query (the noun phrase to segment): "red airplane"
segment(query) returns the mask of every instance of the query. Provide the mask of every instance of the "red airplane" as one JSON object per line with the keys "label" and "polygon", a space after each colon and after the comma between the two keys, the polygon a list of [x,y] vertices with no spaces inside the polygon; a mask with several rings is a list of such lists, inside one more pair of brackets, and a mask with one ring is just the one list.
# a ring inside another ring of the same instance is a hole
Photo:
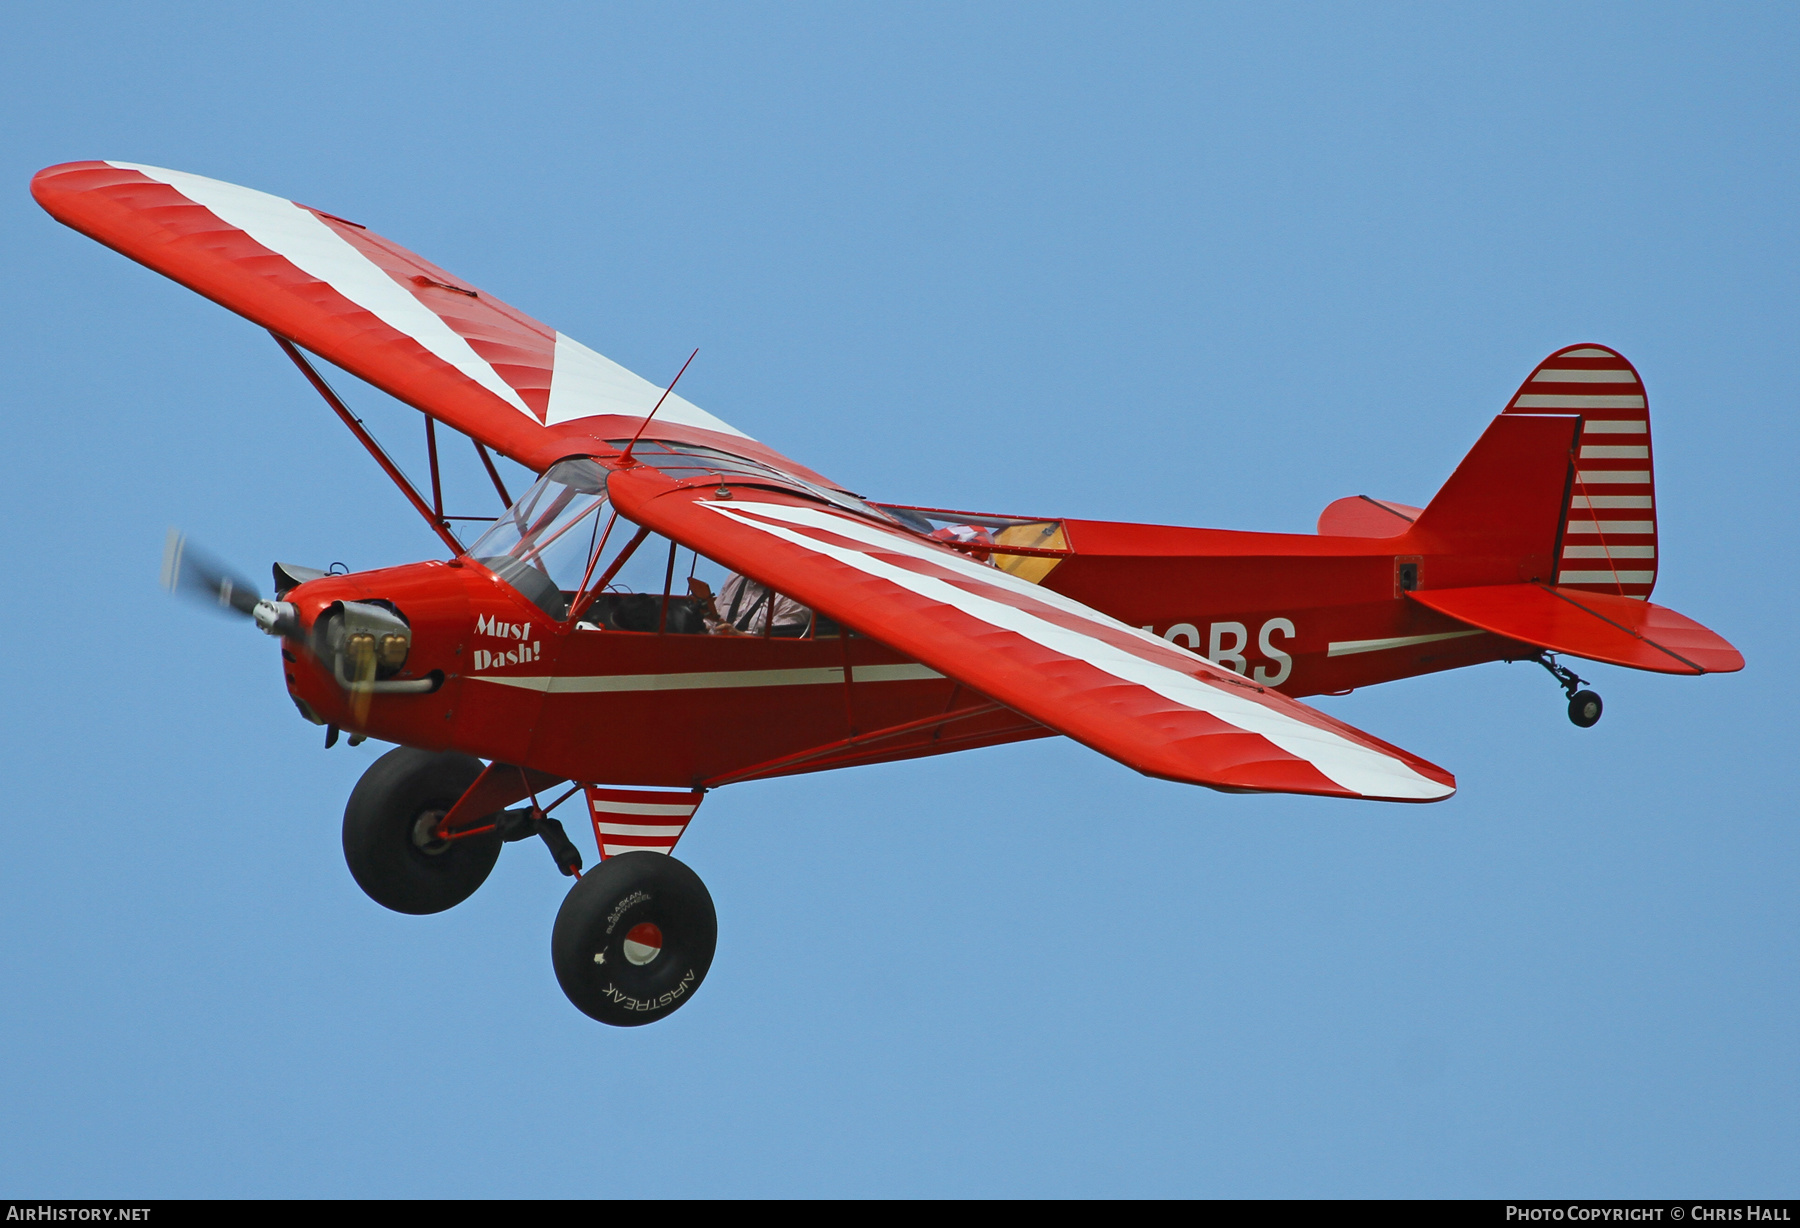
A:
{"label": "red airplane", "polygon": [[[328,730],[395,743],[359,780],[344,811],[343,847],[354,878],[378,904],[413,915],[450,909],[484,882],[505,842],[540,836],[573,884],[555,922],[551,951],[559,982],[579,1010],[609,1025],[647,1024],[684,1005],[707,974],[716,941],[716,912],[703,882],[671,853],[706,792],[726,784],[1065,735],[1148,775],[1219,789],[1428,803],[1455,791],[1451,773],[1298,702],[1303,697],[1497,660],[1537,661],[1563,686],[1576,725],[1596,723],[1602,702],[1554,653],[1672,675],[1738,671],[1744,659],[1719,635],[1648,600],[1657,575],[1657,526],[1646,390],[1631,363],[1603,345],[1568,346],[1541,362],[1426,508],[1356,495],[1326,507],[1316,537],[985,514],[868,502],[682,399],[352,221],[280,198],[187,173],[91,160],[47,168],[32,179],[33,196],[56,219],[266,328],[445,543],[451,558],[345,575],[277,563],[270,600],[171,536],[165,581],[205,592],[279,639],[287,688],[301,715]],[[302,352],[322,357],[424,413],[432,497],[412,486]],[[469,435],[507,509],[467,546],[442,508],[437,427]],[[552,810],[583,792],[601,860],[590,873]],[[517,500],[508,495],[489,448],[541,475]]]}

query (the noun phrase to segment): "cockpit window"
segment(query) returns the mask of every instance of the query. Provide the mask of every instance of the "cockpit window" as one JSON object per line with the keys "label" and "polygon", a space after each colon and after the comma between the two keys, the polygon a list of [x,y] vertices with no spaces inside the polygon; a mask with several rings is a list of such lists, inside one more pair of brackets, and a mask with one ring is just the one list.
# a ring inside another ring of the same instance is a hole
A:
{"label": "cockpit window", "polygon": [[567,617],[570,597],[581,585],[590,563],[613,521],[605,489],[605,469],[589,459],[567,459],[554,465],[468,550],[470,556],[558,621]]}
{"label": "cockpit window", "polygon": [[[1059,554],[1068,550],[1068,539],[1060,521],[879,504],[881,510],[911,530],[938,540],[963,544],[970,556],[1033,583],[1040,583],[1060,564]],[[1018,555],[1003,549],[989,551],[979,548],[986,544],[1045,552]]]}
{"label": "cockpit window", "polygon": [[481,536],[467,554],[559,622],[575,614],[574,630],[812,638],[841,634],[838,626],[796,603],[619,516],[607,499],[604,467],[579,457],[557,463]]}
{"label": "cockpit window", "polygon": [[[632,446],[632,456],[677,480],[701,476],[762,480],[780,486],[797,489],[835,506],[878,521],[892,523],[891,516],[856,496],[803,479],[782,469],[714,448],[671,441],[641,440]],[[611,445],[623,449],[628,441],[616,440]]]}

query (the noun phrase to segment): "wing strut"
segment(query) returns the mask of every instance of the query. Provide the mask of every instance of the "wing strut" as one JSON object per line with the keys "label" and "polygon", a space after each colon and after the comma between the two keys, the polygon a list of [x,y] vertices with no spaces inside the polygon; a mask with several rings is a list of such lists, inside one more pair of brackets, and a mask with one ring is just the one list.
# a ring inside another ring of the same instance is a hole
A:
{"label": "wing strut", "polygon": [[503,504],[503,510],[511,508],[513,503],[488,450],[481,441],[471,438],[476,450]]}
{"label": "wing strut", "polygon": [[[457,555],[464,553],[464,548],[441,513],[434,511],[374,438],[294,344],[286,338],[271,330],[271,335],[313,386],[442,540]],[[433,463],[434,493],[436,489],[436,467]]]}

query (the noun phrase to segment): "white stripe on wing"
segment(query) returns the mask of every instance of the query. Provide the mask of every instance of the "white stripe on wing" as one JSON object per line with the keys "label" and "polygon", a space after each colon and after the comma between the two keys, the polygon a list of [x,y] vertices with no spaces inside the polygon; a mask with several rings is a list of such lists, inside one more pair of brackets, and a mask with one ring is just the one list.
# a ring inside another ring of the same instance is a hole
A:
{"label": "white stripe on wing", "polygon": [[1073,614],[1101,629],[1121,631],[1156,644],[1159,651],[1171,651],[1165,642],[1082,605],[1001,572],[848,517],[797,506],[760,503],[727,503],[701,500],[696,505],[867,574],[994,627],[1011,632],[1058,655],[1083,662],[1118,679],[1262,737],[1281,750],[1308,763],[1339,786],[1361,795],[1424,800],[1448,796],[1454,789],[1422,776],[1401,760],[1208,683],[1093,636],[1061,626],[1036,613],[952,583],[948,577],[925,574],[769,521],[777,520],[857,541],[879,550],[908,556],[965,580]]}
{"label": "white stripe on wing", "polygon": [[310,211],[290,201],[265,193],[192,174],[125,162],[109,162],[113,166],[134,171],[169,186],[375,316],[510,405],[538,420],[515,391],[454,329],[391,276]]}

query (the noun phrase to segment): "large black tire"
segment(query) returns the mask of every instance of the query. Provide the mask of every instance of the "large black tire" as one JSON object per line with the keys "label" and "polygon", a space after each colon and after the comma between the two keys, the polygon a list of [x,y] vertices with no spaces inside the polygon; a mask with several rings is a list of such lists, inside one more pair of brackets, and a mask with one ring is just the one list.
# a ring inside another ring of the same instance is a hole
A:
{"label": "large black tire", "polygon": [[697,874],[672,856],[653,852],[631,852],[608,858],[583,877],[570,891],[557,915],[552,938],[553,965],[560,984],[570,1001],[587,1016],[613,1026],[636,1026],[660,1020],[687,1002],[706,976],[716,948],[717,922],[712,897]]}
{"label": "large black tire", "polygon": [[372,900],[397,912],[421,916],[444,911],[467,899],[488,878],[503,844],[497,832],[450,841],[434,839],[431,831],[484,769],[480,760],[455,752],[431,752],[403,747],[387,752],[366,771],[353,790],[345,810],[342,839],[346,861],[355,880]]}

